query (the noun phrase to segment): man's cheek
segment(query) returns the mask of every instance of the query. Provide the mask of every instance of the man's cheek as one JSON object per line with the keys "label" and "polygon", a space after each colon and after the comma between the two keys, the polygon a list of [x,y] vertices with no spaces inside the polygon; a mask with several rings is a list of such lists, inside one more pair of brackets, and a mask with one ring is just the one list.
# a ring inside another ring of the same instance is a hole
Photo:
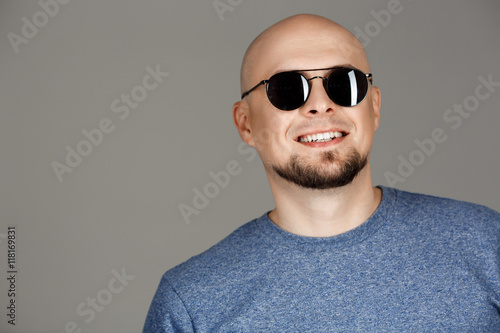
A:
{"label": "man's cheek", "polygon": [[255,148],[260,152],[265,152],[266,156],[270,154],[275,156],[285,148],[287,139],[287,118],[292,114],[284,114],[283,112],[272,109],[266,109],[262,110],[262,113],[252,119],[252,136],[255,143]]}
{"label": "man's cheek", "polygon": [[254,136],[255,144],[256,142],[256,147],[260,150],[264,150],[268,151],[277,150],[278,148],[278,135],[269,128],[263,128]]}

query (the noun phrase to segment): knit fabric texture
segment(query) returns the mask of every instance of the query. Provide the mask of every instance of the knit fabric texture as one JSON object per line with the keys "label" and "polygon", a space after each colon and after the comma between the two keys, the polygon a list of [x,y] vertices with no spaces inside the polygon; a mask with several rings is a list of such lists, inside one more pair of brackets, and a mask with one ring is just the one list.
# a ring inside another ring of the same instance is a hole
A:
{"label": "knit fabric texture", "polygon": [[242,226],[210,249],[167,271],[162,278],[149,310],[143,333],[161,332],[500,332],[500,214],[486,207],[470,203],[407,192],[381,186],[383,193],[382,202],[371,217],[359,227],[337,236],[322,238],[300,236],[285,231],[274,224],[266,214]]}

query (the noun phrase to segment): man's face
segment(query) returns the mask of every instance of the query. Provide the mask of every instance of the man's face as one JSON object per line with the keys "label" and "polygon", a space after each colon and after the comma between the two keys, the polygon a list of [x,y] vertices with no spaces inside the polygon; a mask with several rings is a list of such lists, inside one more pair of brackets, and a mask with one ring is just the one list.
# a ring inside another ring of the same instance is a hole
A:
{"label": "man's face", "polygon": [[[379,90],[370,84],[366,98],[359,104],[353,107],[342,107],[331,101],[324,88],[322,79],[310,80],[310,95],[305,104],[298,109],[291,111],[283,111],[276,108],[269,102],[264,86],[259,87],[249,95],[243,103],[248,103],[247,121],[249,130],[246,136],[241,134],[245,141],[257,149],[270,179],[281,178],[306,188],[328,189],[347,185],[367,164],[374,133],[379,123]],[[353,45],[350,36],[328,32],[322,35],[305,31],[303,33],[272,36],[257,47],[259,55],[252,65],[252,71],[249,76],[250,86],[279,72],[289,70],[303,70],[341,66],[358,68],[365,73],[369,72],[369,67],[362,53]],[[327,77],[330,71],[308,71],[302,73],[308,78],[319,76]],[[323,135],[323,142],[303,142],[308,135],[312,136],[318,134]],[[333,131],[335,138],[329,141]]]}

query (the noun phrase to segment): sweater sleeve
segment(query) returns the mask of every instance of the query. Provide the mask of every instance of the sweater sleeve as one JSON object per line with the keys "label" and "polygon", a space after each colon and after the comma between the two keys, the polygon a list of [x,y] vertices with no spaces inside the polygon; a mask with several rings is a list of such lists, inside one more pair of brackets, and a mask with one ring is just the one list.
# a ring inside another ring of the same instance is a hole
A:
{"label": "sweater sleeve", "polygon": [[157,333],[174,332],[179,333],[190,332],[194,332],[193,324],[190,316],[182,300],[169,282],[165,276],[164,276],[161,281],[153,299],[147,316],[143,330],[143,333]]}

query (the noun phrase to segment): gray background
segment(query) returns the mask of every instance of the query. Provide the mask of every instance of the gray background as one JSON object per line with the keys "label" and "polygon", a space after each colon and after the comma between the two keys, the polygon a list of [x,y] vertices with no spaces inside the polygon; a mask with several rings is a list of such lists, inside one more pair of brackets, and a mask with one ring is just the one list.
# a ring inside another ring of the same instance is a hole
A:
{"label": "gray background", "polygon": [[[139,332],[161,275],[169,268],[210,247],[240,225],[273,208],[273,200],[259,159],[238,152],[240,139],[232,123],[231,106],[239,97],[239,66],[246,47],[259,32],[288,15],[306,12],[324,15],[352,30],[372,28],[367,49],[376,83],[382,89],[382,116],[371,156],[375,184],[388,185],[385,172],[398,173],[399,156],[406,159],[418,148],[413,140],[429,138],[433,129],[442,127],[448,138],[396,188],[476,202],[500,211],[499,189],[500,87],[454,130],[443,118],[446,110],[474,95],[480,76],[500,82],[499,4],[498,0],[460,0],[432,1],[401,0],[402,11],[382,26],[371,13],[386,9],[391,0],[363,1],[281,1],[218,0],[230,8],[219,16],[212,1],[72,1],[59,7],[59,11],[15,52],[8,38],[9,32],[22,36],[23,16],[30,21],[43,9],[37,1],[1,1],[0,6],[0,173],[0,287],[0,332],[64,332],[66,323],[73,321],[83,332]],[[65,173],[60,183],[51,165],[54,161],[65,164],[66,146],[74,148],[85,138],[81,131],[97,128],[102,118],[108,118],[115,127],[71,173]],[[224,170],[231,159],[238,162],[242,170],[186,224],[178,207],[182,203],[193,207],[194,188],[201,189],[212,180],[209,173]],[[148,67],[170,73],[123,121],[110,107],[113,101],[142,83]],[[7,325],[7,245],[5,237],[8,224],[17,227],[17,326]],[[135,277],[92,318],[77,312],[78,306],[99,295],[103,301],[115,269]]]}

